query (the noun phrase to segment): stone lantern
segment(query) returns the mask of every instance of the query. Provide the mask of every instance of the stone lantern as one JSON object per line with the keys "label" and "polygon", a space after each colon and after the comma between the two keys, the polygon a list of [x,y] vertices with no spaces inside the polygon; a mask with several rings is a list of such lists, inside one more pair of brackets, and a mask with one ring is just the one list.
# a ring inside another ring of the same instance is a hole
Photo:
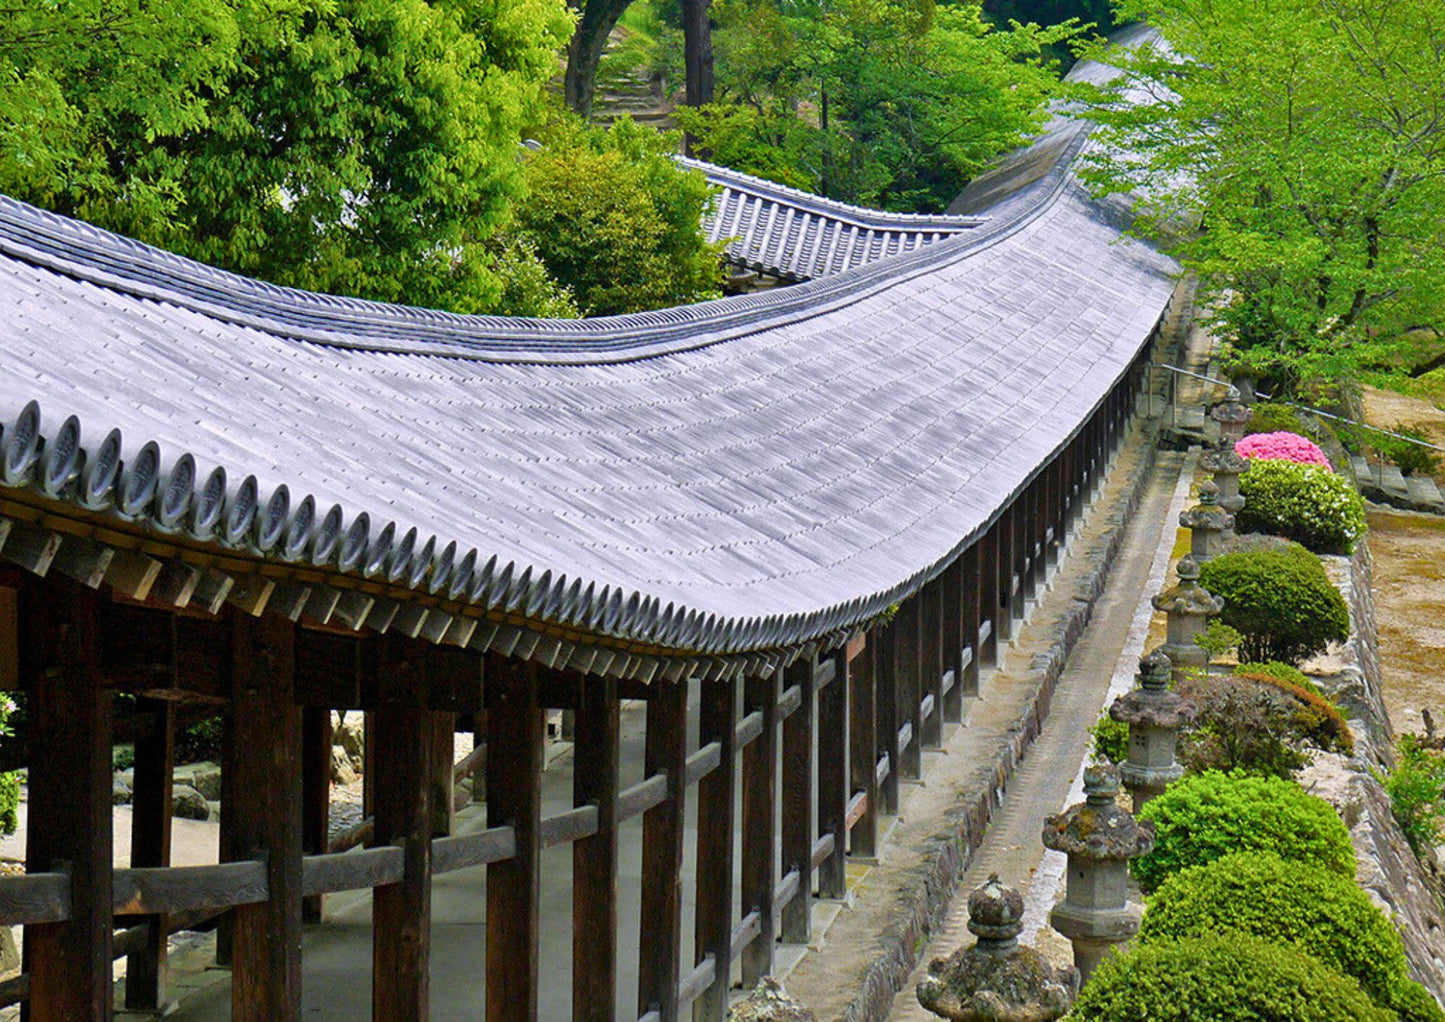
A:
{"label": "stone lantern", "polygon": [[1202,564],[1221,552],[1222,542],[1225,532],[1234,527],[1234,516],[1219,505],[1220,490],[1214,482],[1205,482],[1199,489],[1199,504],[1179,514],[1179,524],[1191,530],[1191,552],[1197,563]]}
{"label": "stone lantern", "polygon": [[[1204,454],[1201,460],[1201,466],[1212,474],[1213,481],[1218,488],[1218,505],[1233,517],[1245,506],[1246,500],[1240,493],[1239,477],[1249,469],[1249,461],[1234,450],[1234,441],[1221,436],[1216,447]],[[1233,521],[1221,534],[1221,538],[1230,539],[1235,534]]]}
{"label": "stone lantern", "polygon": [[1131,939],[1138,931],[1143,911],[1128,900],[1128,861],[1153,849],[1155,831],[1152,822],[1141,823],[1116,803],[1120,785],[1118,773],[1110,766],[1087,767],[1084,778],[1085,801],[1047,819],[1041,836],[1044,846],[1068,855],[1066,897],[1054,907],[1050,916],[1051,926],[1073,943],[1076,966],[1084,984],[1112,945]]}
{"label": "stone lantern", "polygon": [[1177,565],[1178,582],[1153,598],[1151,602],[1155,609],[1167,613],[1166,643],[1160,649],[1170,662],[1173,676],[1177,681],[1193,671],[1203,672],[1208,666],[1208,653],[1194,641],[1206,632],[1209,618],[1223,611],[1224,601],[1212,595],[1199,584],[1199,566],[1193,555],[1185,555]]}
{"label": "stone lantern", "polygon": [[1122,782],[1132,795],[1134,812],[1138,813],[1146,803],[1183,775],[1183,769],[1176,760],[1176,740],[1179,729],[1193,721],[1196,710],[1191,702],[1168,689],[1171,672],[1170,658],[1157,649],[1143,657],[1139,662],[1138,687],[1117,699],[1108,710],[1111,718],[1129,726],[1128,760],[1119,768]]}
{"label": "stone lantern", "polygon": [[816,1022],[815,1014],[789,996],[779,983],[772,976],[764,976],[749,995],[731,1005],[726,1016],[728,1022]]}
{"label": "stone lantern", "polygon": [[1074,969],[1054,967],[1040,951],[1019,944],[1016,939],[1022,928],[1023,900],[1017,890],[1004,886],[996,873],[970,895],[968,929],[979,938],[974,946],[961,948],[947,959],[935,958],[917,988],[918,1001],[930,1011],[954,1022],[1050,1022],[1063,1016],[1071,1007],[1079,981]]}
{"label": "stone lantern", "polygon": [[1211,418],[1220,425],[1221,439],[1227,439],[1232,447],[1233,443],[1243,438],[1245,429],[1253,414],[1251,409],[1241,401],[1241,392],[1237,387],[1231,386],[1227,389],[1224,401],[1214,407],[1211,413]]}

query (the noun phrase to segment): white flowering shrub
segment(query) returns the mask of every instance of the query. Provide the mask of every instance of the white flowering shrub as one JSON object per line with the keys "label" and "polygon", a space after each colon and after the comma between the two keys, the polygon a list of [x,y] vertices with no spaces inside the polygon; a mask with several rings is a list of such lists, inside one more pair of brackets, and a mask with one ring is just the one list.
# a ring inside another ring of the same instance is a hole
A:
{"label": "white flowering shrub", "polygon": [[1240,490],[1247,503],[1237,516],[1237,529],[1242,532],[1263,532],[1295,540],[1316,553],[1348,554],[1367,529],[1363,500],[1347,480],[1324,467],[1281,460],[1252,460],[1249,471],[1240,477]]}

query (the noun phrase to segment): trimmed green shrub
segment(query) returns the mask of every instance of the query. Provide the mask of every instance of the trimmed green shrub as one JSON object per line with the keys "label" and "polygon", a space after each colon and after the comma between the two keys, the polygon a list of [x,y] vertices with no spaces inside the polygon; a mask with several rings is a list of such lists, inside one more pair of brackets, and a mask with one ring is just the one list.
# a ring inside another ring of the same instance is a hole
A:
{"label": "trimmed green shrub", "polygon": [[[1399,468],[1404,475],[1420,474],[1425,475],[1431,474],[1439,467],[1440,457],[1432,448],[1369,430],[1368,437],[1370,445]],[[1391,432],[1419,441],[1430,442],[1430,436],[1418,429],[1404,424],[1397,424],[1389,427]]]}
{"label": "trimmed green shrub", "polygon": [[1395,1015],[1374,1005],[1356,981],[1299,952],[1250,936],[1232,934],[1137,946],[1126,954],[1107,956],[1081,994],[1068,1018],[1080,1022],[1234,1022],[1240,1020],[1271,1022],[1395,1022]]}
{"label": "trimmed green shrub", "polygon": [[1297,730],[1302,740],[1322,751],[1338,752],[1347,755],[1354,752],[1353,736],[1348,724],[1337,708],[1313,686],[1306,688],[1270,674],[1250,674],[1240,671],[1235,676],[1241,680],[1269,687],[1292,700],[1294,705],[1293,727]]}
{"label": "trimmed green shrub", "polygon": [[1233,673],[1244,676],[1257,675],[1267,675],[1290,683],[1322,697],[1325,695],[1313,680],[1295,666],[1281,661],[1266,661],[1262,662],[1240,662]]}
{"label": "trimmed green shrub", "polygon": [[1196,719],[1180,735],[1178,758],[1188,772],[1197,773],[1213,770],[1273,776],[1288,779],[1311,760],[1303,750],[1306,738],[1296,723],[1301,709],[1297,702],[1271,687],[1243,679],[1228,677],[1189,679],[1179,685],[1178,692],[1195,703]]}
{"label": "trimmed green shrub", "polygon": [[1418,982],[1407,979],[1392,990],[1388,1006],[1398,1014],[1401,1022],[1441,1022],[1445,1017],[1445,1012],[1432,994]]}
{"label": "trimmed green shrub", "polygon": [[1281,549],[1245,551],[1220,555],[1201,565],[1200,585],[1226,602],[1220,619],[1245,636],[1239,647],[1242,659],[1296,662],[1325,649],[1329,642],[1348,639],[1349,615],[1344,600],[1329,579],[1318,559],[1296,544]]}
{"label": "trimmed green shrub", "polygon": [[1125,761],[1128,756],[1129,729],[1127,724],[1114,720],[1106,710],[1089,730],[1092,740],[1093,757],[1097,761],[1111,763],[1117,765]]}
{"label": "trimmed green shrub", "polygon": [[1377,776],[1391,800],[1392,811],[1408,842],[1417,855],[1439,842],[1445,820],[1445,755],[1425,748],[1416,735],[1406,734],[1400,738],[1397,748],[1397,766],[1386,776]]}
{"label": "trimmed green shrub", "polygon": [[1348,554],[1367,529],[1363,500],[1346,479],[1320,466],[1299,464],[1282,460],[1252,460],[1248,471],[1240,477],[1240,491],[1247,501],[1236,517],[1236,528],[1242,532],[1264,532],[1294,540],[1319,553]]}
{"label": "trimmed green shrub", "polygon": [[1280,403],[1260,403],[1252,406],[1252,417],[1246,425],[1245,436],[1276,432],[1290,432],[1302,435],[1306,429],[1306,425],[1298,410],[1289,405]]}
{"label": "trimmed green shrub", "polygon": [[1154,891],[1166,879],[1185,868],[1204,865],[1234,852],[1253,851],[1272,853],[1292,862],[1309,863],[1353,879],[1356,860],[1347,829],[1330,805],[1291,782],[1279,778],[1210,771],[1180,779],[1142,809],[1140,819],[1153,821],[1157,829],[1154,850],[1132,861],[1132,871],[1146,893]]}
{"label": "trimmed green shrub", "polygon": [[1357,980],[1370,998],[1383,1008],[1391,1006],[1396,988],[1408,981],[1408,967],[1403,943],[1393,924],[1354,881],[1331,872],[1264,853],[1242,853],[1225,856],[1205,866],[1187,869],[1167,879],[1149,900],[1139,937],[1145,943],[1201,937],[1236,931],[1292,947]]}

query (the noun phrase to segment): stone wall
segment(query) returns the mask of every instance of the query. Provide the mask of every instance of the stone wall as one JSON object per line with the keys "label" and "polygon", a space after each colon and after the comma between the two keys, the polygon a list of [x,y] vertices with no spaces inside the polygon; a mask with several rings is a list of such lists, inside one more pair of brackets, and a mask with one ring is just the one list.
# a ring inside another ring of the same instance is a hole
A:
{"label": "stone wall", "polygon": [[1445,914],[1441,908],[1445,889],[1445,872],[1433,851],[1422,864],[1412,852],[1391,813],[1389,798],[1372,772],[1392,767],[1394,734],[1381,693],[1382,671],[1376,636],[1376,619],[1371,587],[1371,560],[1366,542],[1353,557],[1324,557],[1326,568],[1351,610],[1351,635],[1339,658],[1343,662],[1333,674],[1316,679],[1348,718],[1357,742],[1353,758],[1322,756],[1301,776],[1301,782],[1335,804],[1350,829],[1358,860],[1357,879],[1374,900],[1389,912],[1401,930],[1413,976],[1445,1004]]}

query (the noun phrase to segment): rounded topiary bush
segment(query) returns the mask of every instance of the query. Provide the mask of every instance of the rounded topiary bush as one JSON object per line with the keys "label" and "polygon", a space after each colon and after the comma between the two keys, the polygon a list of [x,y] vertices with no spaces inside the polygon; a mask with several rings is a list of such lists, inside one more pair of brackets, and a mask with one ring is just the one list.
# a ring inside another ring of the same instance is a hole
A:
{"label": "rounded topiary bush", "polygon": [[1294,948],[1357,980],[1370,998],[1383,1008],[1392,1006],[1396,989],[1409,981],[1403,941],[1391,922],[1352,879],[1301,862],[1287,862],[1269,853],[1240,853],[1225,856],[1205,866],[1186,869],[1168,878],[1149,899],[1139,938],[1145,943],[1200,937],[1237,931]]}
{"label": "rounded topiary bush", "polygon": [[1351,879],[1355,872],[1355,857],[1347,829],[1332,807],[1292,782],[1276,777],[1208,771],[1178,780],[1141,810],[1139,819],[1152,821],[1157,829],[1154,849],[1131,862],[1132,871],[1145,892],[1152,892],[1169,877],[1189,867],[1206,865],[1230,853],[1250,851],[1272,853],[1290,862],[1310,864]]}
{"label": "rounded topiary bush", "polygon": [[1236,515],[1236,528],[1242,532],[1264,532],[1294,540],[1319,553],[1349,554],[1366,529],[1363,500],[1346,479],[1319,465],[1304,465],[1284,460],[1252,460],[1248,471],[1240,477],[1240,491],[1247,503]]}
{"label": "rounded topiary bush", "polygon": [[1226,1022],[1233,1019],[1267,1022],[1396,1022],[1395,1014],[1374,1005],[1355,980],[1298,951],[1236,932],[1223,935],[1138,946],[1125,954],[1106,957],[1085,987],[1068,1019],[1086,1022]]}
{"label": "rounded topiary bush", "polygon": [[1239,648],[1243,660],[1296,662],[1326,649],[1329,642],[1348,639],[1349,615],[1344,600],[1329,579],[1318,559],[1296,543],[1282,548],[1243,551],[1216,556],[1201,566],[1200,585],[1225,601],[1220,619],[1244,636]]}
{"label": "rounded topiary bush", "polygon": [[1302,464],[1312,464],[1327,468],[1332,468],[1328,459],[1318,445],[1294,432],[1278,431],[1266,433],[1253,433],[1235,443],[1236,454],[1252,460],[1282,460]]}
{"label": "rounded topiary bush", "polygon": [[1299,434],[1305,427],[1304,421],[1298,410],[1289,405],[1280,403],[1260,403],[1252,406],[1252,415],[1245,428],[1246,435],[1265,434],[1285,431]]}

